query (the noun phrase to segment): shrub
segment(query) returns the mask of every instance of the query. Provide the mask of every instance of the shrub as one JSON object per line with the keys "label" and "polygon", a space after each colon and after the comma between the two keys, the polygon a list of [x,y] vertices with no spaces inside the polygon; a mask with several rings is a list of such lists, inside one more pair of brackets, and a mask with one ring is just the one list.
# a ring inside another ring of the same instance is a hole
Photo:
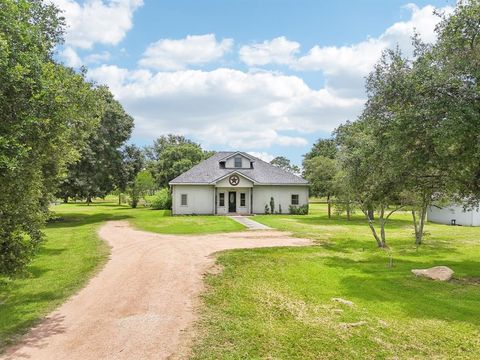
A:
{"label": "shrub", "polygon": [[151,191],[155,188],[155,182],[151,174],[146,170],[142,170],[144,171],[139,172],[135,178],[135,179],[130,185],[127,190],[129,195],[130,199],[129,203],[132,208],[136,208],[141,198],[145,200],[145,196]]}
{"label": "shrub", "polygon": [[276,213],[275,212],[275,202],[273,197],[271,197],[270,202],[271,215],[272,214]]}
{"label": "shrub", "polygon": [[168,188],[163,188],[155,193],[151,200],[151,206],[153,209],[160,210],[167,210],[171,209],[172,204],[172,200],[170,192]]}
{"label": "shrub", "polygon": [[269,207],[266,203],[265,206],[265,214],[269,214]]}
{"label": "shrub", "polygon": [[289,210],[291,215],[307,215],[309,209],[308,204],[304,204],[306,205],[298,206],[294,206],[290,205]]}

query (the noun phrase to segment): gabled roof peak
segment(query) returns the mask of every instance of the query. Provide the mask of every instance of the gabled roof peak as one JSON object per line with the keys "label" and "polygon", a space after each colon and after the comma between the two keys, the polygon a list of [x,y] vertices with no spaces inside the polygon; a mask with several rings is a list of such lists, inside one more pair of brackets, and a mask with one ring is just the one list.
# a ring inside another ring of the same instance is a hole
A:
{"label": "gabled roof peak", "polygon": [[237,151],[232,153],[220,159],[219,162],[225,161],[237,155],[240,155],[244,157],[249,159],[250,161],[254,162],[255,160],[255,158],[248,154],[243,152]]}
{"label": "gabled roof peak", "polygon": [[[222,177],[235,172],[252,180],[257,185],[309,185],[306,180],[298,176],[262,160],[254,156],[238,151],[221,151],[216,153],[209,158],[196,165],[170,182],[171,185],[180,184],[210,184]],[[252,168],[222,168],[218,163],[236,155],[241,155],[251,160],[256,165]]]}

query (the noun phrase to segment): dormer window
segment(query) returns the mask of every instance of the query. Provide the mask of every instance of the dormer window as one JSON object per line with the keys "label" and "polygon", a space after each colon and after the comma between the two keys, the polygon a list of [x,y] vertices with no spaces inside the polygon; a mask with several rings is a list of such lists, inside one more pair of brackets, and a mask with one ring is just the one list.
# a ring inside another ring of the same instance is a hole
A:
{"label": "dormer window", "polygon": [[234,167],[237,168],[241,168],[242,166],[242,158],[240,156],[236,156],[234,159]]}

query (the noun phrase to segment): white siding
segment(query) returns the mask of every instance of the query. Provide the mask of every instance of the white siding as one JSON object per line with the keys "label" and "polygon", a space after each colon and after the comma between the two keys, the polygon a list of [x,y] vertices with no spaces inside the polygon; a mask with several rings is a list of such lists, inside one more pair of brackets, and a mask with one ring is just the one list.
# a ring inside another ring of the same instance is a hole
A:
{"label": "white siding", "polygon": [[289,213],[289,207],[291,204],[291,194],[299,194],[299,206],[308,204],[308,200],[309,193],[308,186],[299,186],[277,185],[256,185],[253,189],[253,213],[262,214],[265,212],[265,205],[270,206],[270,200],[273,196],[275,204],[275,211],[279,212],[279,205],[281,205],[282,213],[287,214]]}
{"label": "white siding", "polygon": [[469,226],[480,226],[480,213],[478,209],[471,211],[464,211],[463,206],[453,205],[440,208],[433,206],[428,209],[427,214],[427,220],[436,223],[447,224],[451,224],[451,220],[455,220],[456,225]]}
{"label": "white siding", "polygon": [[[240,174],[236,174],[236,176],[238,176],[240,181],[239,184],[234,187],[234,188],[247,187],[251,187],[253,186],[253,182],[245,178],[241,175]],[[229,179],[231,175],[229,175],[229,176],[217,182],[216,185],[218,187],[231,187],[233,186],[229,183]]]}
{"label": "white siding", "polygon": [[[224,215],[228,214],[229,207],[229,192],[236,191],[236,209],[237,209],[236,213],[244,215],[251,213],[250,209],[250,205],[251,199],[250,200],[251,192],[251,188],[226,187],[222,188],[216,188],[217,194],[217,214]],[[225,199],[224,206],[220,206],[220,193],[225,193]],[[245,193],[246,199],[246,203],[244,207],[241,206],[241,193]]]}
{"label": "white siding", "polygon": [[[214,214],[214,186],[210,185],[172,185],[172,212],[174,215],[197,214]],[[187,206],[181,206],[181,198],[182,194],[187,194]]]}
{"label": "white siding", "polygon": [[242,158],[242,168],[251,168],[250,161],[251,163],[251,160],[245,157],[240,155],[236,155],[226,160],[225,165],[226,168],[235,168],[234,160],[236,156],[240,157]]}

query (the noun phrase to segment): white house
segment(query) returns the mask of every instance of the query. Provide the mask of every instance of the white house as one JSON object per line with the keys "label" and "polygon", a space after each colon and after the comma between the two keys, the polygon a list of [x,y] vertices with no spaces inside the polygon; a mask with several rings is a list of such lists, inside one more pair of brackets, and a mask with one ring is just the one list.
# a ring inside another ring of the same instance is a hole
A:
{"label": "white house", "polygon": [[472,226],[480,226],[480,212],[479,208],[465,211],[463,205],[452,205],[447,206],[443,207],[432,206],[428,208],[427,213],[427,218],[430,222],[453,225]]}
{"label": "white house", "polygon": [[265,205],[270,206],[272,196],[274,200],[275,212],[288,213],[290,205],[297,206],[308,204],[309,193],[308,182],[304,179],[243,152],[219,152],[169,182],[172,192],[172,211],[173,215],[195,214],[260,214],[265,212]]}

